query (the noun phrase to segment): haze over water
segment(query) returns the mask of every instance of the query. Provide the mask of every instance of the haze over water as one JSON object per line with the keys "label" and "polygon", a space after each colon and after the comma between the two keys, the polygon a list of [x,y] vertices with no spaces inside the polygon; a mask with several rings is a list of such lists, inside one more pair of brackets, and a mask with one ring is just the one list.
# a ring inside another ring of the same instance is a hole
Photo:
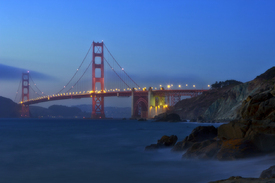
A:
{"label": "haze over water", "polygon": [[[155,143],[164,135],[177,135],[179,140],[183,140],[194,128],[200,125],[211,125],[209,124],[189,123],[145,122],[141,122],[126,120],[90,120],[68,119],[0,119],[0,126],[1,141],[0,150],[1,154],[0,159],[0,182],[6,182],[15,183],[19,182],[38,183],[47,183],[45,182],[58,183],[63,182],[70,183],[81,182],[79,183],[94,182],[164,182],[206,182],[221,179],[225,179],[231,176],[258,177],[263,170],[274,164],[274,160],[267,156],[259,158],[236,161],[218,161],[214,160],[206,161],[181,159],[182,153],[172,153],[169,148],[150,152],[144,151],[145,146]],[[220,124],[213,124],[217,127]]]}

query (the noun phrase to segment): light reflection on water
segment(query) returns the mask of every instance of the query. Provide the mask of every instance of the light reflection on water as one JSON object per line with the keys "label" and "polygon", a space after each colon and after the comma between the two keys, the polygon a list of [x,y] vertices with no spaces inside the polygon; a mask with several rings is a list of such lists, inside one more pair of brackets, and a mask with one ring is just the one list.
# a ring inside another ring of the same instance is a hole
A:
{"label": "light reflection on water", "polygon": [[[208,181],[228,178],[231,176],[258,177],[263,170],[274,164],[274,159],[267,156],[258,158],[235,161],[208,161],[181,159],[182,153],[173,153],[168,149],[162,149],[157,151],[151,152],[144,151],[145,146],[155,143],[164,135],[177,135],[179,140],[183,140],[194,128],[200,125],[208,125],[210,124],[188,123],[143,122],[119,120],[105,120],[99,121],[95,120],[59,119],[52,120],[22,119],[1,119],[0,122],[0,173],[1,181],[15,183],[19,182],[38,183],[48,182],[55,183],[65,182],[69,183],[80,182],[174,182],[208,182]],[[220,124],[214,124],[215,127]]]}

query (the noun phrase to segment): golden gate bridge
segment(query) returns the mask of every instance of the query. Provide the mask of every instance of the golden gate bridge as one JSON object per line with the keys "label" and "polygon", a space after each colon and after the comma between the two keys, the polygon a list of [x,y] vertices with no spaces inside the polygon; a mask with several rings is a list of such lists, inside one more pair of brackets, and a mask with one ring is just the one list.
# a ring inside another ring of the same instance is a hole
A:
{"label": "golden gate bridge", "polygon": [[[67,83],[55,94],[47,95],[39,89],[37,85],[34,81],[29,72],[22,73],[22,79],[20,82],[15,100],[19,99],[22,106],[21,115],[23,117],[30,117],[29,105],[50,101],[71,99],[88,98],[92,98],[92,111],[91,118],[105,118],[104,107],[104,99],[107,97],[132,97],[131,108],[131,116],[134,118],[140,117],[145,118],[152,118],[157,115],[166,111],[168,106],[174,106],[181,98],[181,96],[188,96],[193,97],[198,95],[207,90],[199,89],[170,89],[170,84],[166,90],[161,86],[158,88],[149,87],[148,89],[142,88],[132,79],[121,65],[117,61],[106,46],[103,42],[93,42],[80,65]],[[107,63],[111,71],[107,74],[107,78],[111,81],[106,88],[105,81],[106,77],[104,67],[104,63]],[[91,50],[92,50],[92,58],[85,69],[83,67],[84,63],[87,59]],[[118,78],[120,82],[114,82],[114,78]],[[104,51],[106,48],[108,56],[104,55]],[[80,70],[84,71],[81,74]],[[117,87],[118,84],[121,87]]]}

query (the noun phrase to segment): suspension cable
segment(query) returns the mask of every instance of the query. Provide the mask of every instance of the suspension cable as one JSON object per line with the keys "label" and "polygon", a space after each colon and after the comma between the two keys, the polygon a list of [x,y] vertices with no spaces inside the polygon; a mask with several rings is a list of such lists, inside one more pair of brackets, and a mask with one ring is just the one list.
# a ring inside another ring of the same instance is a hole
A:
{"label": "suspension cable", "polygon": [[113,67],[112,69],[112,67],[109,63],[105,58],[104,56],[104,59],[112,70],[113,70],[118,77],[123,81],[125,85],[127,85],[128,88],[130,88],[128,84],[120,77],[114,69]]}
{"label": "suspension cable", "polygon": [[75,81],[75,83],[66,93],[70,91],[80,80],[81,78],[82,80],[82,78],[87,71],[90,66],[92,62],[92,60],[87,67],[86,69],[81,76],[77,81],[76,83]]}
{"label": "suspension cable", "polygon": [[66,82],[68,83],[58,92],[56,94],[60,93],[66,88],[76,75],[83,64],[86,59],[86,58],[88,55],[92,47],[92,45],[91,45],[83,60],[81,64],[80,65],[77,70],[69,81],[70,82]]}
{"label": "suspension cable", "polygon": [[19,84],[15,97],[14,101],[15,103],[19,92],[21,83],[23,81],[20,80]]}
{"label": "suspension cable", "polygon": [[34,93],[35,94],[36,94],[41,97],[44,95],[41,95],[34,90],[30,85],[29,87]]}
{"label": "suspension cable", "polygon": [[105,44],[103,43],[105,48],[106,48],[109,53],[113,59],[121,69],[133,83],[138,86],[139,89],[140,86],[126,73],[126,72],[119,64],[110,52]]}
{"label": "suspension cable", "polygon": [[44,93],[39,89],[34,81],[30,75],[29,76],[30,78],[37,90],[43,95],[44,95],[46,94],[42,94]]}

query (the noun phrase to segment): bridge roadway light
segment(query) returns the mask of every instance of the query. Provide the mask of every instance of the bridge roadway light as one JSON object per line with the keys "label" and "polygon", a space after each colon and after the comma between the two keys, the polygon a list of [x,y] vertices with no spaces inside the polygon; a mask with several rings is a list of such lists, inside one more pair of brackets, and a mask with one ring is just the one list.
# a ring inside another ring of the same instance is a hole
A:
{"label": "bridge roadway light", "polygon": [[188,84],[185,85],[188,86]]}
{"label": "bridge roadway light", "polygon": [[210,88],[210,85],[207,86]]}
{"label": "bridge roadway light", "polygon": [[181,85],[178,85],[179,88],[181,88]]}
{"label": "bridge roadway light", "polygon": [[169,90],[171,86],[169,85],[167,85],[167,87]]}
{"label": "bridge roadway light", "polygon": [[195,88],[195,85],[192,86]]}

